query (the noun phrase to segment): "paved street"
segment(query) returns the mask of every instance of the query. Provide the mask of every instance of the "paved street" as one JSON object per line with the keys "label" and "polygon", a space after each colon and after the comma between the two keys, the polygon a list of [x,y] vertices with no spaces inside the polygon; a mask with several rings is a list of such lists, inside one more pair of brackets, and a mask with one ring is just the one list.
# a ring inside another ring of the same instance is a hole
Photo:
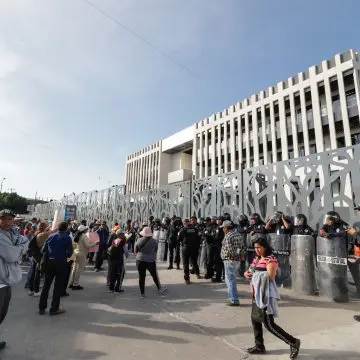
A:
{"label": "paved street", "polygon": [[[38,299],[29,297],[21,284],[14,289],[10,310],[0,332],[10,345],[0,356],[1,360],[51,360],[160,359],[212,359],[216,360],[245,359],[289,359],[288,347],[269,334],[265,333],[268,355],[260,357],[250,357],[244,352],[245,348],[254,344],[250,319],[250,303],[251,295],[247,284],[239,284],[242,301],[241,308],[233,308],[224,306],[226,291],[224,284],[212,284],[205,280],[195,280],[191,286],[183,285],[183,273],[176,270],[166,271],[164,265],[160,265],[159,273],[163,284],[168,286],[169,290],[166,296],[159,296],[155,291],[151,277],[147,278],[147,300],[140,300],[133,258],[129,263],[125,283],[125,293],[118,296],[108,295],[103,273],[95,273],[87,269],[82,278],[83,291],[71,292],[71,296],[63,300],[63,307],[68,311],[64,316],[54,317],[37,315]],[[320,298],[303,297],[299,298],[288,290],[282,290],[282,298],[278,323],[291,333],[302,339],[302,349],[300,359],[359,359],[358,340],[360,332],[360,324],[353,321],[353,315],[360,312],[360,303],[335,304]]]}

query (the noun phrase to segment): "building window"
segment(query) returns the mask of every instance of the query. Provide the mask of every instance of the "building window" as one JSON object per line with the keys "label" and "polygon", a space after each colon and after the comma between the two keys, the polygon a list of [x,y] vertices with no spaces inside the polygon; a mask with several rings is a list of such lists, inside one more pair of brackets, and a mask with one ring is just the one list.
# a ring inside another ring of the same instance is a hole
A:
{"label": "building window", "polygon": [[316,154],[316,144],[312,144],[314,145],[310,145],[310,154]]}
{"label": "building window", "polygon": [[346,98],[347,108],[349,119],[358,115],[358,110],[356,96],[355,91],[350,92],[352,93],[346,95]]}

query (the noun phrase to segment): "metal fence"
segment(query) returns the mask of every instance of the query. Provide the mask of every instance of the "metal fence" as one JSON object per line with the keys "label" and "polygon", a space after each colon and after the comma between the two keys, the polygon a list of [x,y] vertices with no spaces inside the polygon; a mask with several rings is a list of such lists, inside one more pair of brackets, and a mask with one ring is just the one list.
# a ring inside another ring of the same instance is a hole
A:
{"label": "metal fence", "polygon": [[311,226],[315,227],[328,210],[338,210],[343,218],[350,221],[354,220],[353,206],[360,203],[360,144],[352,147],[344,148],[280,162],[218,175],[193,181],[189,181],[168,185],[134,194],[124,194],[124,186],[115,186],[102,190],[67,196],[60,200],[36,206],[33,215],[42,218],[53,218],[56,209],[69,205],[77,205],[77,218],[86,220],[101,219],[112,223],[116,221],[123,222],[130,218],[145,222],[150,216],[159,217],[177,215],[184,218],[194,215],[201,217],[230,213],[233,218],[242,213],[249,214],[257,211],[265,220],[276,210],[280,210],[290,217],[303,212],[308,218]]}

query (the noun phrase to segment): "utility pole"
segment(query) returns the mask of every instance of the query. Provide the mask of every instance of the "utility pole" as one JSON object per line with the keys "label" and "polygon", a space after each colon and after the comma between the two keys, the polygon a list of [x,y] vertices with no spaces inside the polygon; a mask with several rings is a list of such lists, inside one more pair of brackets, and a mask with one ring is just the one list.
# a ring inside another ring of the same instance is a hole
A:
{"label": "utility pole", "polygon": [[2,193],[3,184],[6,179],[5,177],[1,180],[0,189],[0,193]]}
{"label": "utility pole", "polygon": [[14,191],[17,189],[11,188],[10,188],[7,190],[11,192],[10,193],[16,192]]}

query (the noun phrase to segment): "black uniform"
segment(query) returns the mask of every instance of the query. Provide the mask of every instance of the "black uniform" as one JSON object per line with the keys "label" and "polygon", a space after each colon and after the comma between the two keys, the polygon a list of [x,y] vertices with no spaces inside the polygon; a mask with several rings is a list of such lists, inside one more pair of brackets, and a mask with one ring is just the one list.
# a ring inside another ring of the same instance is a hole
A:
{"label": "black uniform", "polygon": [[270,226],[270,230],[269,228],[268,233],[274,233],[278,235],[283,234],[287,234],[291,235],[292,233],[292,227],[290,223],[287,218],[287,221],[290,227],[286,228],[282,220],[280,218],[280,221],[276,223],[272,223]]}
{"label": "black uniform", "polygon": [[175,263],[177,267],[177,269],[180,269],[180,245],[178,240],[178,236],[180,231],[182,227],[181,220],[177,219],[173,220],[169,227],[167,236],[167,240],[169,249],[169,269],[173,269],[174,257],[174,250],[175,252]]}
{"label": "black uniform", "polygon": [[[234,231],[242,236],[246,244],[247,244],[247,235],[249,227],[249,225],[243,224],[238,224],[236,228]],[[242,257],[240,262],[239,273],[240,277],[244,277],[244,273],[245,273],[247,269],[246,266],[247,252],[245,256]]]}
{"label": "black uniform", "polygon": [[297,225],[299,226],[294,226],[293,233],[293,235],[308,235],[315,236],[315,232],[314,231],[310,226],[306,225]]}
{"label": "black uniform", "polygon": [[205,278],[208,279],[213,277],[215,268],[216,280],[221,281],[222,267],[222,261],[220,256],[221,246],[221,241],[220,244],[215,236],[216,228],[214,225],[210,224],[204,230],[202,234],[202,238],[205,244],[207,262],[206,263],[206,271]]}
{"label": "black uniform", "polygon": [[201,240],[200,238],[199,231],[196,226],[190,225],[181,229],[179,233],[179,241],[182,246],[182,250],[184,273],[184,279],[189,282],[190,278],[190,273],[189,266],[190,260],[193,265],[194,273],[199,276],[200,274],[198,263],[198,257]]}

